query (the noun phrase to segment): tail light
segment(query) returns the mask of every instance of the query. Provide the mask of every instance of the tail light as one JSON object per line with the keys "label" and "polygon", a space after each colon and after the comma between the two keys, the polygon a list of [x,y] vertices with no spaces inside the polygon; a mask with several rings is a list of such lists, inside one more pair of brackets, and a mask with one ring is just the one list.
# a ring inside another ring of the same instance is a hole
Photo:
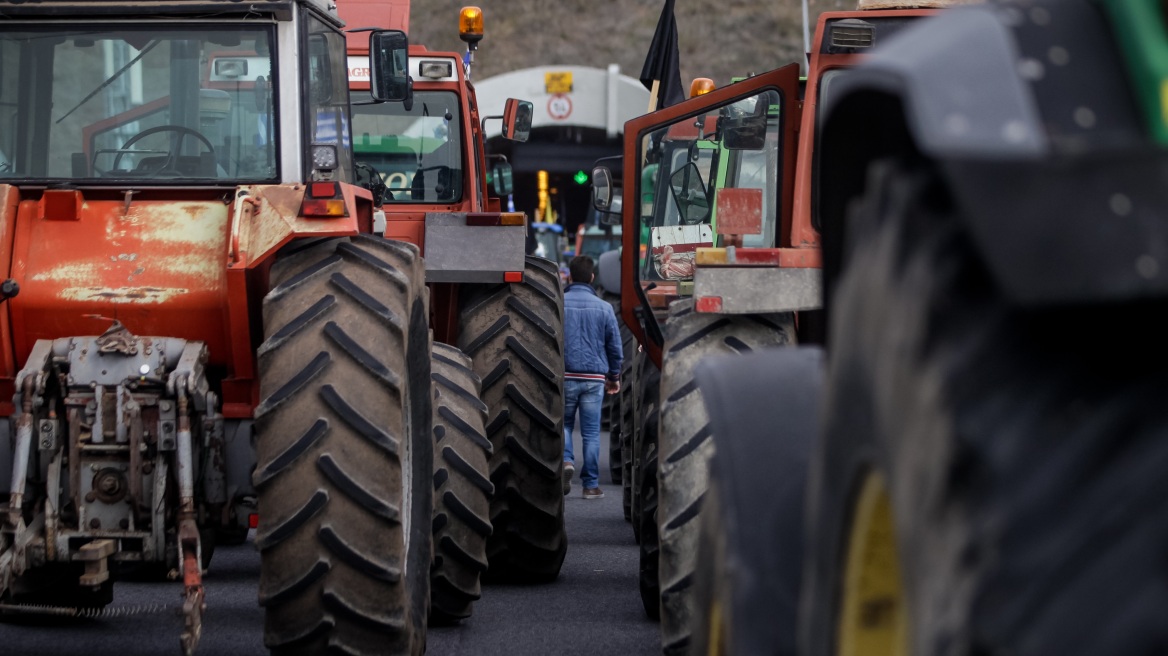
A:
{"label": "tail light", "polygon": [[337,182],[329,181],[325,182],[314,182],[308,183],[303,201],[300,210],[300,216],[310,218],[335,218],[348,216],[347,207],[340,186]]}

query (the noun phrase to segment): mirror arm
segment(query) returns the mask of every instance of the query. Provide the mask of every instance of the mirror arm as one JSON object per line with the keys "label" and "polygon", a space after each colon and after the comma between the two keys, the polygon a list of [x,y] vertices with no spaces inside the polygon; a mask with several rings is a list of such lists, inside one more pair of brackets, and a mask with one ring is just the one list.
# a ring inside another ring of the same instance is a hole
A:
{"label": "mirror arm", "polygon": [[486,129],[486,122],[490,119],[496,119],[503,120],[505,117],[502,115],[492,115],[488,116],[484,116],[481,120],[480,128],[485,135]]}

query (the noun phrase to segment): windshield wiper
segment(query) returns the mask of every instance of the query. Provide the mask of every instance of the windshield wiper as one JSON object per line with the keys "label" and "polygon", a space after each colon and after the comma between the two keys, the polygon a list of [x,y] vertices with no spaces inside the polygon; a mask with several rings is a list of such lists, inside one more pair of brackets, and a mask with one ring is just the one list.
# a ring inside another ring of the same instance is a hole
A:
{"label": "windshield wiper", "polygon": [[66,113],[56,121],[57,125],[91,99],[98,93],[113,82],[124,72],[136,63],[158,44],[160,40],[153,40],[138,55],[117,71],[80,101],[77,105]]}

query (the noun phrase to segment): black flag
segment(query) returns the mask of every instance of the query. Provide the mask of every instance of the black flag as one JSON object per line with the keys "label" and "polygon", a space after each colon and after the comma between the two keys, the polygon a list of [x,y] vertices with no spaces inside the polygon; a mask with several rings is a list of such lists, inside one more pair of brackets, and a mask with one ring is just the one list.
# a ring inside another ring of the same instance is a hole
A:
{"label": "black flag", "polygon": [[685,99],[685,93],[682,86],[679,63],[679,52],[677,26],[674,11],[674,0],[666,0],[660,17],[644,64],[639,79],[646,88],[652,90],[653,81],[659,81],[657,102],[654,110],[663,108],[681,102]]}

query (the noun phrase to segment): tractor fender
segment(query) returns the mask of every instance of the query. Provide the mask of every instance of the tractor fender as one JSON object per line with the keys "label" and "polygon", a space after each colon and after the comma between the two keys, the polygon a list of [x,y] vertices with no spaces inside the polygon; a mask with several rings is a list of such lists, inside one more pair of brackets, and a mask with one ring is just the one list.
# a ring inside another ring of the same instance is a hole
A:
{"label": "tractor fender", "polygon": [[903,30],[838,83],[837,92],[826,106],[819,165],[825,173],[818,194],[821,209],[817,226],[824,234],[827,295],[842,265],[847,203],[861,194],[869,164],[880,158],[897,157],[936,168],[976,249],[1008,301],[1024,306],[1113,302],[1168,297],[1168,193],[1161,182],[1168,171],[1168,156],[1150,146],[1108,19],[1086,0],[1047,0],[1020,6],[981,6],[947,10]]}
{"label": "tractor fender", "polygon": [[706,358],[697,365],[694,376],[705,403],[715,446],[710,473],[722,482],[725,535],[721,536],[737,570],[728,615],[735,619],[735,652],[794,654],[803,553],[804,493],[810,456],[819,431],[824,369],[823,350],[817,347],[779,347],[742,355],[728,355]]}
{"label": "tractor fender", "polygon": [[620,296],[621,290],[620,286],[621,278],[621,262],[619,250],[611,250],[600,254],[597,264],[597,283],[606,293]]}
{"label": "tractor fender", "polygon": [[829,118],[828,129],[843,107],[868,94],[885,94],[902,100],[905,119],[917,149],[933,159],[970,158],[1038,158],[1047,152],[1048,144],[1033,97],[1017,71],[1018,61],[1012,31],[992,12],[981,6],[943,10],[934,17],[921,20],[901,31],[867,57],[853,72],[836,81],[836,91],[823,109]]}

